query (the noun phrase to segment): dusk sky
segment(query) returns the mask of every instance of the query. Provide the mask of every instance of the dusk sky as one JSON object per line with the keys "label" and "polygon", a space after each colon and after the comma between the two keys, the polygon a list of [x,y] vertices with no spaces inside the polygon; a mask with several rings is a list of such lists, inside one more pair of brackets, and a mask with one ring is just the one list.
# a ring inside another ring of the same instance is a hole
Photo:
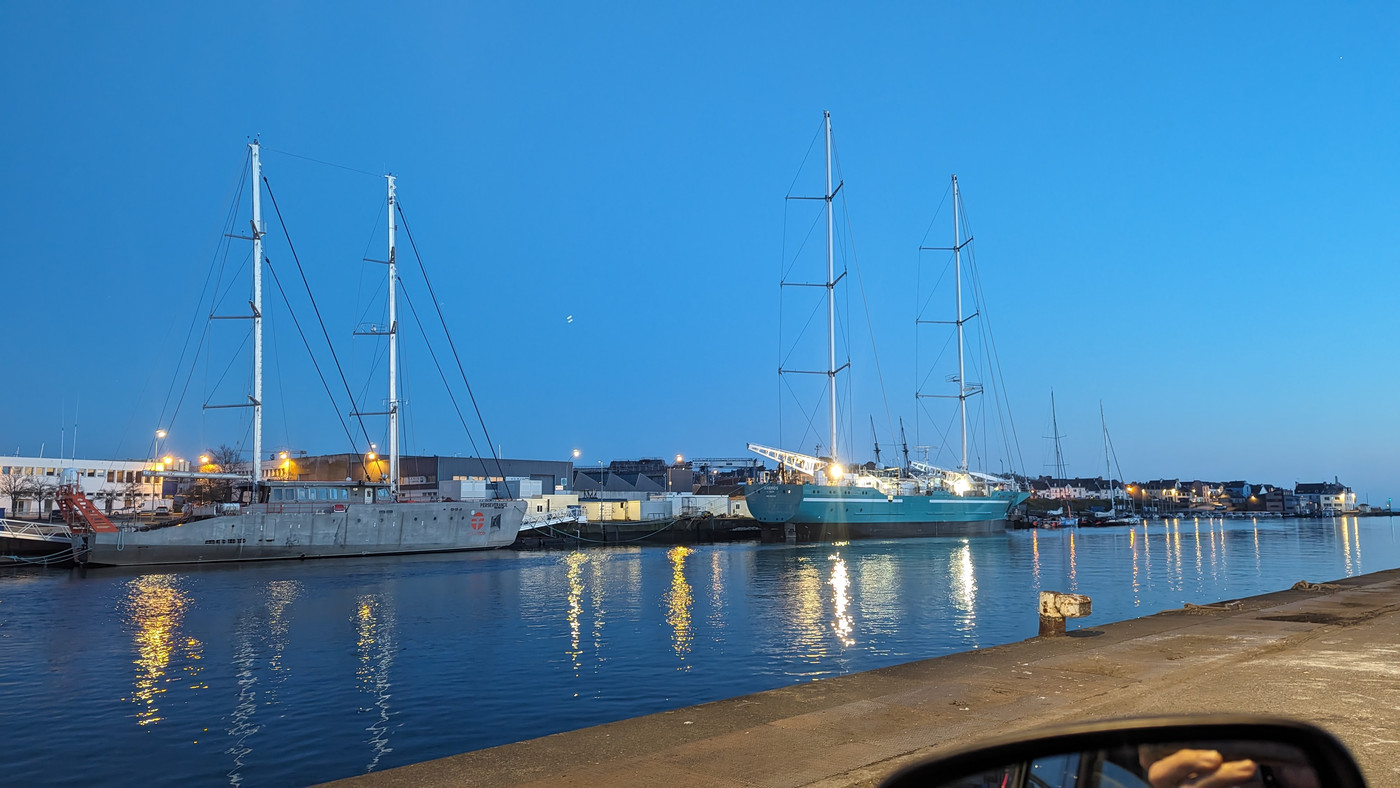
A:
{"label": "dusk sky", "polygon": [[[590,4],[10,3],[0,5],[6,111],[0,119],[6,187],[0,205],[8,334],[0,441],[4,454],[71,454],[86,458],[148,458],[155,429],[169,429],[168,451],[189,457],[219,443],[249,448],[247,410],[201,410],[247,397],[246,321],[214,321],[194,368],[181,347],[205,332],[211,266],[221,269],[219,314],[247,313],[249,245],[221,234],[248,231],[248,185],[229,224],[252,137],[261,137],[264,169],[360,409],[383,410],[382,345],[351,332],[384,316],[384,252],[384,174],[390,172],[492,437],[506,456],[592,462],[641,457],[740,457],[748,441],[813,450],[788,403],[778,433],[778,337],[793,338],[777,283],[819,204],[785,204],[784,195],[820,193],[820,146],[807,152],[829,109],[844,183],[840,223],[851,373],[842,377],[843,454],[869,460],[871,418],[887,450],[891,423],[916,421],[914,327],[920,244],[948,245],[948,176],[957,173],[976,237],[976,257],[1026,472],[1051,473],[1051,388],[1070,474],[1102,474],[1101,401],[1125,476],[1286,483],[1340,479],[1373,505],[1396,493],[1400,317],[1389,304],[1400,287],[1400,8],[1384,3]],[[265,446],[321,453],[355,450],[335,413],[350,410],[266,192],[267,251],[339,399],[332,405],[268,275]],[[403,316],[406,453],[473,454],[410,314]],[[403,228],[398,245],[405,285],[425,324],[437,322]],[[450,349],[434,347],[462,398]]]}

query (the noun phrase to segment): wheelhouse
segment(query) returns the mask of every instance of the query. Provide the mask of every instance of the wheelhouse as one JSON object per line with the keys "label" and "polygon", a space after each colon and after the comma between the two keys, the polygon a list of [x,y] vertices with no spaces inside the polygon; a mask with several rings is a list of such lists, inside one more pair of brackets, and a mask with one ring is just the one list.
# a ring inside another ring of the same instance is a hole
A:
{"label": "wheelhouse", "polygon": [[349,481],[339,482],[315,481],[266,481],[259,488],[258,503],[269,504],[338,505],[388,503],[392,500],[388,485]]}

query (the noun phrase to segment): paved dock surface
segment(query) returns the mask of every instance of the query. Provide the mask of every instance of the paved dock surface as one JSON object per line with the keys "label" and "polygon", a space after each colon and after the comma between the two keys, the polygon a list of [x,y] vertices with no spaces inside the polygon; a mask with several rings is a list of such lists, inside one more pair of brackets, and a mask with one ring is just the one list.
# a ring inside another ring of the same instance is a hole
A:
{"label": "paved dock surface", "polygon": [[1166,611],[1134,620],[1071,631],[1067,636],[1037,639],[824,680],[462,754],[343,781],[375,786],[538,784],[542,785],[791,786],[871,785],[906,763],[996,736],[1068,722],[1129,716],[1202,712],[1250,712],[1286,716],[1319,724],[1341,738],[1359,761],[1371,786],[1400,785],[1400,569],[1336,581],[1311,590],[1292,590],[1215,605]]}

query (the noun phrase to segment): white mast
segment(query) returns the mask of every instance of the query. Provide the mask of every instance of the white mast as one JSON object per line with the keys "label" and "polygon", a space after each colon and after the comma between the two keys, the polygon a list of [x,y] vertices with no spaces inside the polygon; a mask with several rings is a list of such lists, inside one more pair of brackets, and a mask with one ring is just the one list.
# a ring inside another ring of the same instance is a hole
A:
{"label": "white mast", "polygon": [[827,255],[828,271],[826,284],[828,307],[828,351],[829,363],[827,373],[829,379],[830,421],[830,441],[829,452],[833,461],[837,460],[837,411],[836,370],[834,319],[834,290],[833,209],[831,154],[831,128],[829,111],[824,111],[826,162],[826,193]]}
{"label": "white mast", "polygon": [[959,220],[959,193],[956,175],[952,175],[953,214],[955,233],[955,279],[957,311],[956,322],[958,345],[958,396],[960,405],[961,425],[961,461],[959,469],[964,472],[968,471],[967,443],[967,419],[966,400],[968,395],[965,380],[964,355],[964,336],[962,302],[960,253],[961,246]]}
{"label": "white mast", "polygon": [[389,459],[389,484],[392,499],[397,500],[399,489],[398,404],[396,388],[397,325],[396,320],[396,264],[395,175],[386,175],[388,200],[388,314],[389,328],[388,371],[389,378],[388,391]]}
{"label": "white mast", "polygon": [[254,365],[253,420],[253,437],[251,478],[255,486],[261,482],[262,430],[262,357],[263,353],[262,330],[262,237],[265,233],[261,216],[260,189],[261,174],[259,141],[255,139],[250,145],[253,180],[252,207],[252,228],[254,285],[253,304]]}

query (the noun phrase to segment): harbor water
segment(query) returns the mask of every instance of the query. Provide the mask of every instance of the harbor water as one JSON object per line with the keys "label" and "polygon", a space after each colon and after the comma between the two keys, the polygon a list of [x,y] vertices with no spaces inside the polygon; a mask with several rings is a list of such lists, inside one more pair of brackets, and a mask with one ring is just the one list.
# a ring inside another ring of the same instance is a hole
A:
{"label": "harbor water", "polygon": [[0,574],[0,720],[10,742],[6,783],[303,784],[349,776],[643,714],[1031,637],[1037,630],[1036,600],[1039,589],[1089,594],[1094,614],[1069,626],[1090,627],[1191,604],[1204,604],[1400,566],[1400,543],[1392,517],[1372,518],[1153,521],[1135,528],[1018,531],[999,536],[784,545],[738,544],[482,553],[252,564],[159,571],[9,569]]}

